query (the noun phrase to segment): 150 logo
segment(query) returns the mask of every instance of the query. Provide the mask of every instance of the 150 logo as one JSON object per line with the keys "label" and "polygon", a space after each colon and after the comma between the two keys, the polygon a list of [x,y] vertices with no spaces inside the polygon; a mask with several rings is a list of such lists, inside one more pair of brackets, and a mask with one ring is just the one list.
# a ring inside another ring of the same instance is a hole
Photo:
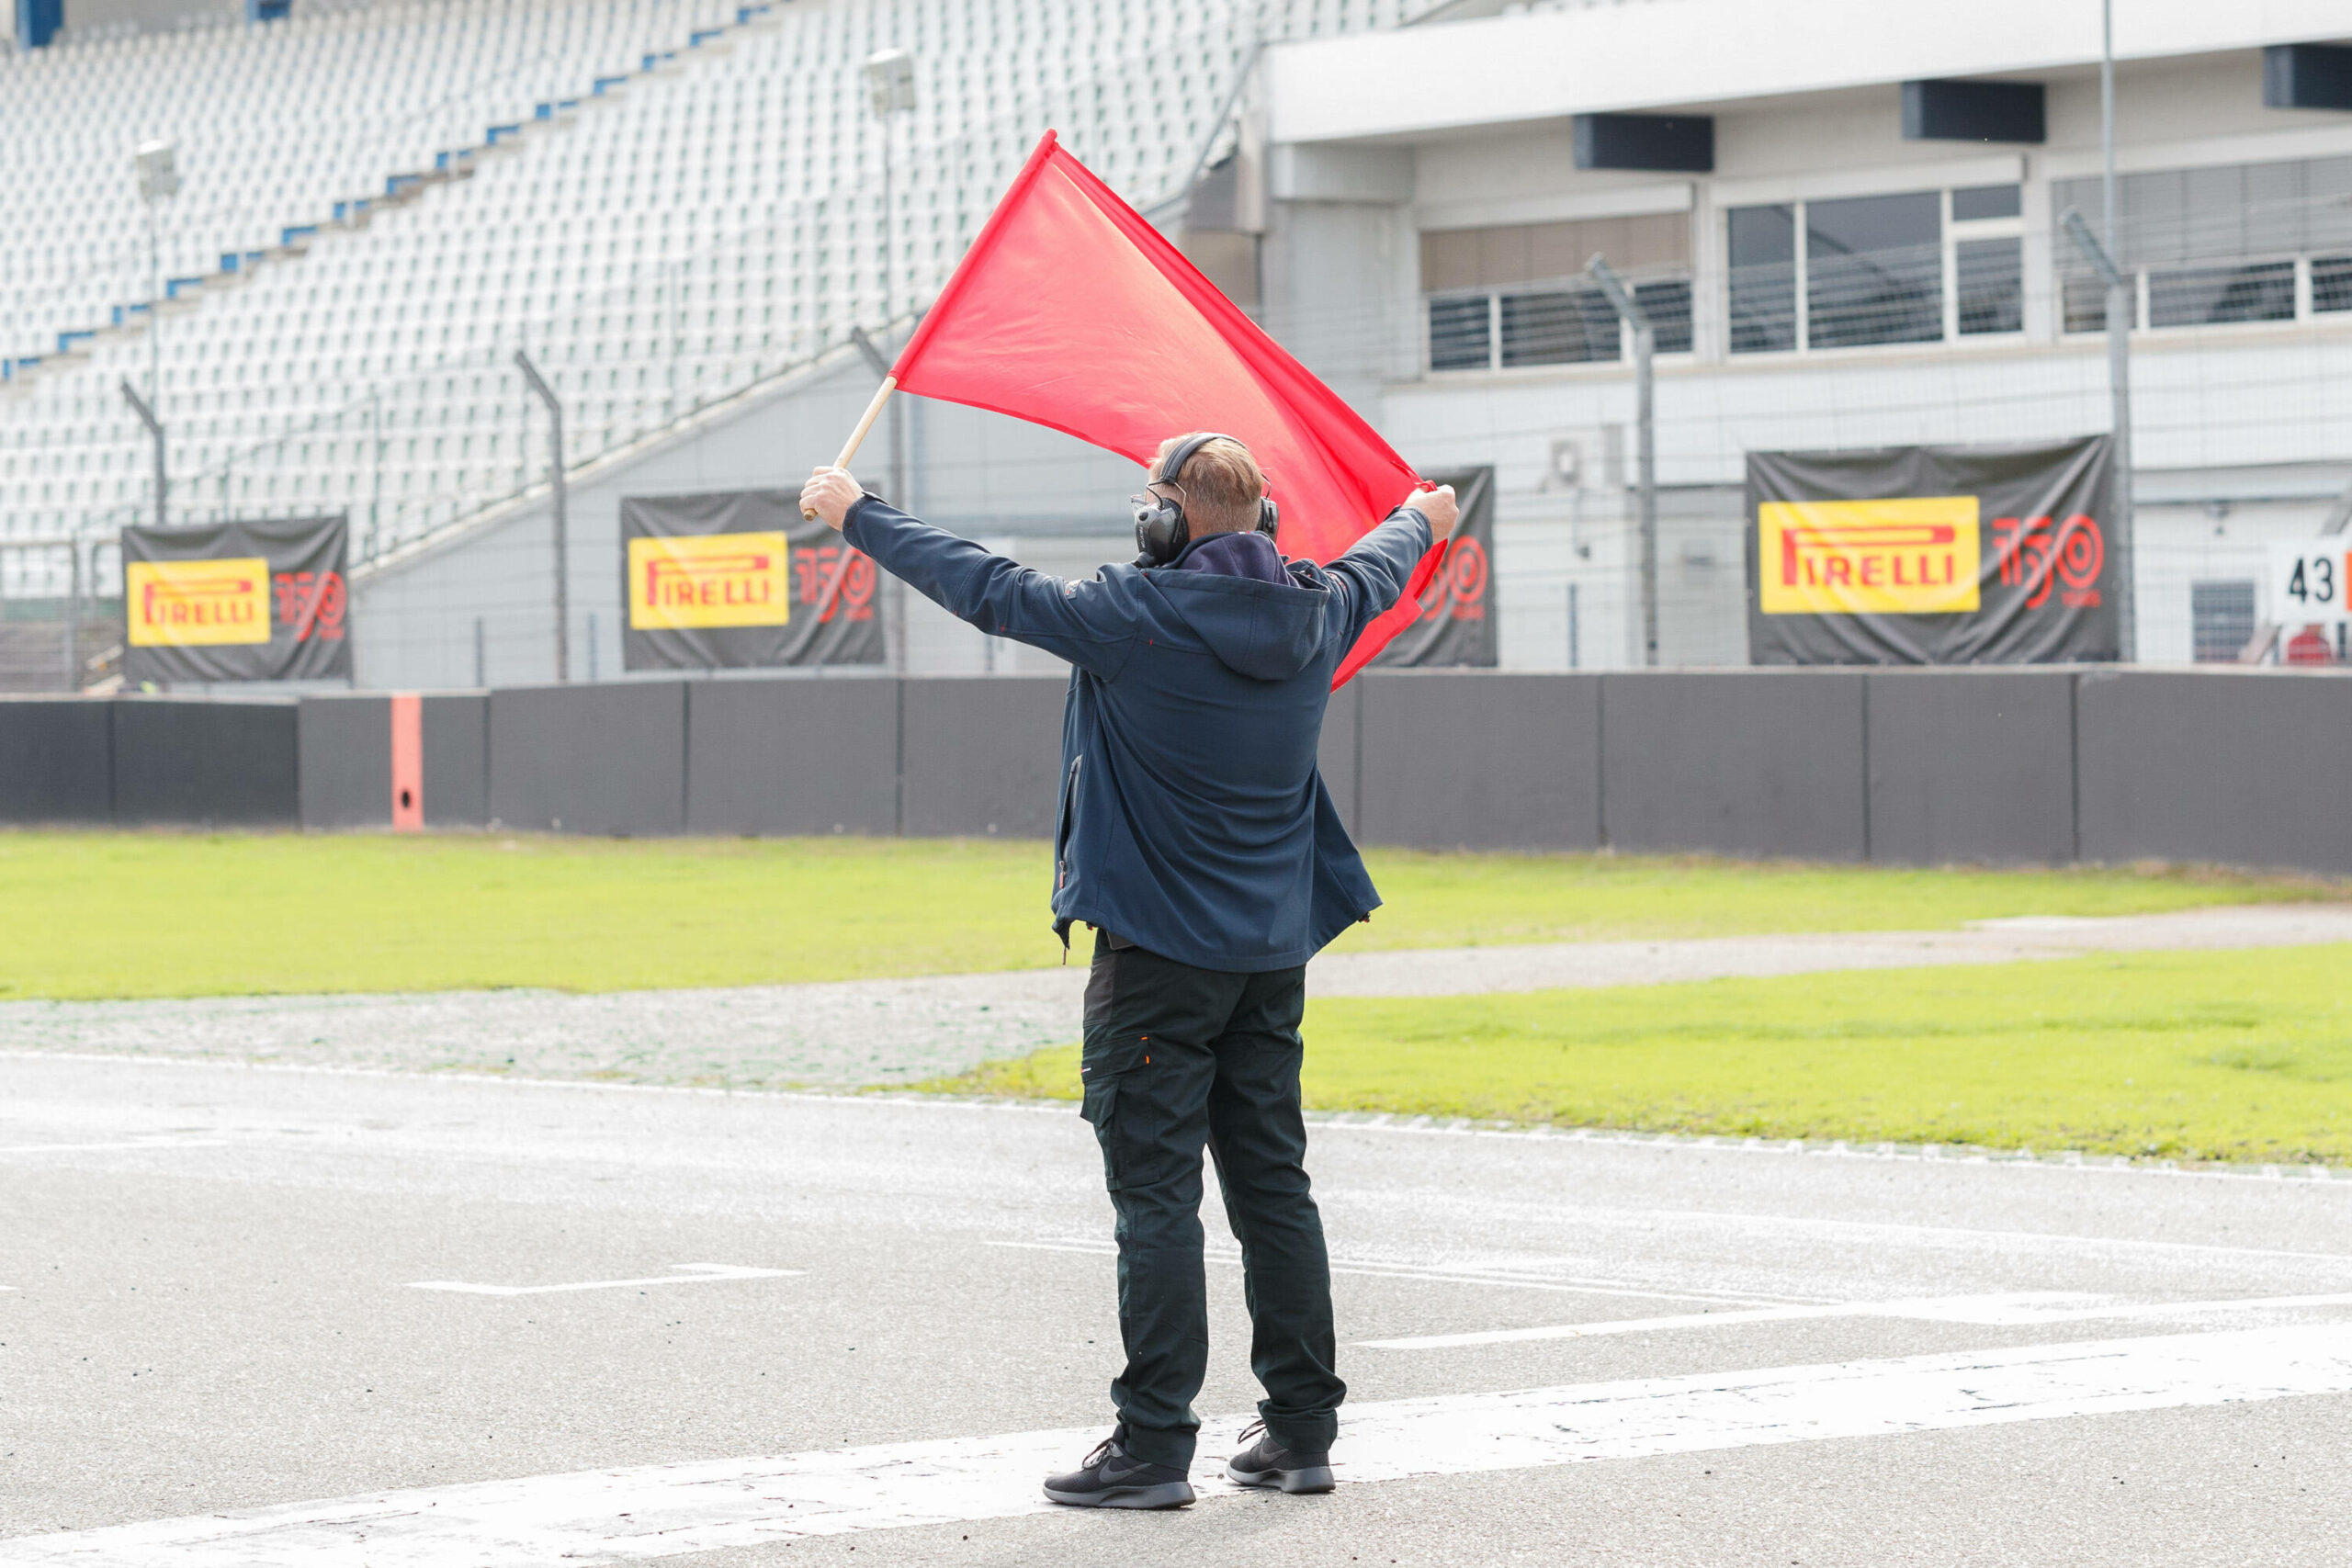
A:
{"label": "150 logo", "polygon": [[293,627],[294,641],[302,642],[316,638],[336,642],[344,638],[347,599],[346,584],[341,573],[300,571],[273,574],[277,623]]}
{"label": "150 logo", "polygon": [[843,618],[853,622],[871,621],[874,615],[873,599],[876,584],[876,567],[871,558],[842,544],[795,547],[792,557],[797,603],[805,606],[820,606],[820,624]]}
{"label": "150 logo", "polygon": [[2028,608],[2041,608],[2058,583],[2060,602],[2067,607],[2096,607],[2102,602],[2098,581],[2104,564],[2104,538],[2094,518],[2075,513],[2055,525],[2052,517],[1998,518],[1994,524],[1999,580],[2005,586],[2024,586]]}
{"label": "150 logo", "polygon": [[1446,615],[1454,621],[1476,621],[1487,618],[1485,600],[1489,580],[1489,561],[1484,547],[1476,537],[1456,537],[1449,546],[1443,563],[1419,597],[1422,615]]}

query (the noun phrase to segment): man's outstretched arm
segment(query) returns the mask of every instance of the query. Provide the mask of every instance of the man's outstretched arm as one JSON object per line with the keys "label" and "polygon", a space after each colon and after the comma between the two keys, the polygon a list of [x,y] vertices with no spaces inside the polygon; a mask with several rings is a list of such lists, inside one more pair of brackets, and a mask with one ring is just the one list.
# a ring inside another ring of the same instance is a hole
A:
{"label": "man's outstretched arm", "polygon": [[1336,582],[1343,597],[1345,611],[1340,621],[1343,645],[1351,647],[1371,621],[1397,603],[1415,568],[1430,547],[1450,538],[1457,522],[1458,509],[1452,486],[1409,493],[1383,523],[1365,535],[1323,570]]}
{"label": "man's outstretched arm", "polygon": [[1103,601],[1098,584],[1057,579],[987,550],[977,543],[915,519],[864,491],[845,469],[820,468],[803,489],[800,504],[842,534],[849,543],[944,609],[983,631],[1030,644],[1107,677],[1125,660],[1130,631]]}

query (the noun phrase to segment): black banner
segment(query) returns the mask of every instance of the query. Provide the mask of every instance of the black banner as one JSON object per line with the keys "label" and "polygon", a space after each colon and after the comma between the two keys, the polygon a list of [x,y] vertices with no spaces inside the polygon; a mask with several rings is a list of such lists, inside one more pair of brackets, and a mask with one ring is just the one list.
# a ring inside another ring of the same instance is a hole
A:
{"label": "black banner", "polygon": [[126,631],[123,673],[126,683],[347,679],[352,668],[347,620],[347,521],[341,516],[299,520],[240,521],[198,526],[130,526],[121,532]]}
{"label": "black banner", "polygon": [[1492,467],[1424,474],[1430,481],[1455,487],[1460,513],[1444,564],[1422,594],[1419,615],[1368,667],[1493,667],[1498,663],[1497,609],[1491,571],[1495,505]]}
{"label": "black banner", "polygon": [[801,519],[797,492],[741,491],[623,500],[621,507],[625,668],[631,671],[877,663],[885,657],[875,564],[821,522]]}
{"label": "black banner", "polygon": [[1913,447],[1803,453],[1749,453],[1747,463],[1747,584],[1751,659],[1758,664],[1903,664],[2019,663],[2111,660],[2119,657],[2118,595],[2125,591],[2107,567],[2112,524],[2111,442],[2095,435],[2056,444]]}

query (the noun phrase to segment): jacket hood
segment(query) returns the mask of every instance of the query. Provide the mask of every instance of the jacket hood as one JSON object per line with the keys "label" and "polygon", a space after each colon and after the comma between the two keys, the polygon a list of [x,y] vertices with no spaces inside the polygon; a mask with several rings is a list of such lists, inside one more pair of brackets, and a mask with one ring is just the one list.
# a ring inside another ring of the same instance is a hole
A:
{"label": "jacket hood", "polygon": [[1160,569],[1150,571],[1148,580],[1160,591],[1172,612],[1229,670],[1253,679],[1278,682],[1295,677],[1321,653],[1330,594],[1319,582],[1303,581],[1295,570],[1281,584],[1213,571]]}

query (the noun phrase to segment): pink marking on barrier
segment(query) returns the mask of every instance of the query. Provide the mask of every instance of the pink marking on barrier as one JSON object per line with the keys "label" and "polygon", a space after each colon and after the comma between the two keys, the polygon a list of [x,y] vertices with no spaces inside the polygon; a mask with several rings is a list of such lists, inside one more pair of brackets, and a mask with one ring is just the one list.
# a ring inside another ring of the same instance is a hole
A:
{"label": "pink marking on barrier", "polygon": [[397,832],[421,831],[424,826],[422,769],[421,698],[417,694],[395,694],[390,703],[391,826]]}

